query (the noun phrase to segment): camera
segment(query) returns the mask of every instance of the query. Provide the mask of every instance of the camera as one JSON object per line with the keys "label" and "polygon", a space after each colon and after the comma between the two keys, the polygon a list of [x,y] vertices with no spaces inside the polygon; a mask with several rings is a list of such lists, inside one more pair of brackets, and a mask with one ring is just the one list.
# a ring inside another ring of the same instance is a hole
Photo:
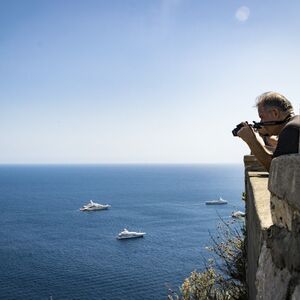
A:
{"label": "camera", "polygon": [[261,129],[262,127],[262,123],[256,122],[254,120],[252,124],[250,124],[247,122],[243,122],[238,124],[232,131],[233,136],[237,136],[238,131],[243,127],[245,126],[249,126],[255,129]]}
{"label": "camera", "polygon": [[237,136],[238,131],[243,127],[246,126],[246,123],[242,122],[243,123],[240,123],[237,125],[236,126],[232,131],[233,136]]}
{"label": "camera", "polygon": [[[294,114],[289,114],[285,119],[281,120],[275,120],[260,122],[255,122],[254,120],[252,124],[249,124],[246,120],[246,122],[239,123],[232,131],[233,136],[237,136],[238,132],[241,128],[245,126],[249,126],[253,128],[255,130],[261,129],[266,126],[273,126],[283,124],[290,120],[293,115]],[[269,134],[267,133],[263,135],[267,136]]]}

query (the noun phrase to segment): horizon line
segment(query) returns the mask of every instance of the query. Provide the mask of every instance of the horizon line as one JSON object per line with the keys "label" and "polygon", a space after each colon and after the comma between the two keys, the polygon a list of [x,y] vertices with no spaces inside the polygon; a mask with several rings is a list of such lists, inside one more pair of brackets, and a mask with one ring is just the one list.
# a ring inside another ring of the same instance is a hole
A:
{"label": "horizon line", "polygon": [[33,165],[39,166],[37,165],[49,166],[53,165],[54,166],[60,165],[69,166],[77,166],[75,165],[81,166],[79,165],[86,166],[113,165],[209,165],[224,164],[228,165],[229,164],[237,164],[235,165],[243,164],[243,162],[115,162],[103,163],[105,162],[97,163],[78,163],[74,162],[68,163],[48,163],[44,162],[34,163],[1,163],[0,161],[0,166],[35,166]]}

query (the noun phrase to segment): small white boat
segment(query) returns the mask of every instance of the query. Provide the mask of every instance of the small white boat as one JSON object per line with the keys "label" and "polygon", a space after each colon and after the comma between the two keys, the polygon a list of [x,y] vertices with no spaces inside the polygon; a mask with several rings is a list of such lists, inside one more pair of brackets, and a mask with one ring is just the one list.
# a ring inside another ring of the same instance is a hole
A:
{"label": "small white boat", "polygon": [[103,210],[107,209],[112,206],[105,204],[101,204],[93,202],[93,200],[90,200],[90,202],[82,207],[81,206],[80,211],[92,211]]}
{"label": "small white boat", "polygon": [[221,205],[229,203],[227,202],[229,201],[222,199],[220,196],[218,200],[214,200],[206,201],[205,204],[208,205]]}
{"label": "small white boat", "polygon": [[241,219],[245,217],[245,213],[241,211],[233,211],[232,214],[232,218]]}
{"label": "small white boat", "polygon": [[143,237],[146,233],[143,232],[139,232],[129,231],[125,228],[123,231],[118,234],[116,238],[119,239],[126,239],[135,238],[139,238]]}

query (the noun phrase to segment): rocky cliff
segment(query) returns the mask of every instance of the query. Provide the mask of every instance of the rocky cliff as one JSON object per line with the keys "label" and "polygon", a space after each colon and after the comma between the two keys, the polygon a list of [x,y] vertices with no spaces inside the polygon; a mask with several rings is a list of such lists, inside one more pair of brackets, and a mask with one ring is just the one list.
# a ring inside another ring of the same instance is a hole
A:
{"label": "rocky cliff", "polygon": [[285,299],[300,300],[300,155],[293,154],[279,157],[273,160],[271,166],[270,173],[265,172],[263,169],[252,156],[245,156],[246,215],[247,242],[247,278],[249,289],[249,299],[261,299],[266,300]]}

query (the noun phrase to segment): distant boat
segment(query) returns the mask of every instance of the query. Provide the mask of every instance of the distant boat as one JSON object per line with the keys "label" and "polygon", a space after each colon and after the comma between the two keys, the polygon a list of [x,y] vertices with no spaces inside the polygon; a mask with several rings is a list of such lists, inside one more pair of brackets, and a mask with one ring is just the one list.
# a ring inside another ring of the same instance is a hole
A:
{"label": "distant boat", "polygon": [[90,202],[82,207],[81,206],[80,211],[92,211],[103,210],[107,209],[112,206],[105,204],[101,204],[93,202],[93,200],[90,200]]}
{"label": "distant boat", "polygon": [[232,214],[232,218],[241,219],[245,217],[245,213],[241,211],[233,211]]}
{"label": "distant boat", "polygon": [[136,238],[140,238],[142,237],[147,233],[141,232],[128,231],[126,228],[121,232],[120,232],[116,238],[119,239],[125,239]]}
{"label": "distant boat", "polygon": [[229,203],[227,202],[229,201],[222,199],[220,196],[218,200],[214,200],[206,201],[205,204],[208,205],[221,205]]}

